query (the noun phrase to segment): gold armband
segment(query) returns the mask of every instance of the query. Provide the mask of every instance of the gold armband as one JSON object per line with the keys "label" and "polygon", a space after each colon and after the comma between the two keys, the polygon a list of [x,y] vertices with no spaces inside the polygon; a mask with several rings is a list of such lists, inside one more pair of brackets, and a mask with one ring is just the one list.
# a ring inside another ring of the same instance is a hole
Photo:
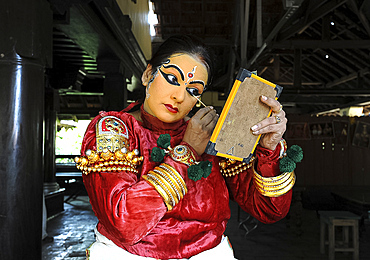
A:
{"label": "gold armband", "polygon": [[129,143],[128,129],[124,122],[118,118],[113,116],[104,116],[96,123],[96,150],[92,150],[88,149],[85,153],[86,156],[76,157],[75,159],[76,167],[86,175],[92,172],[107,172],[126,171],[136,173],[138,173],[137,167],[142,163],[143,157],[139,155],[139,150],[135,149],[131,151],[128,151]]}

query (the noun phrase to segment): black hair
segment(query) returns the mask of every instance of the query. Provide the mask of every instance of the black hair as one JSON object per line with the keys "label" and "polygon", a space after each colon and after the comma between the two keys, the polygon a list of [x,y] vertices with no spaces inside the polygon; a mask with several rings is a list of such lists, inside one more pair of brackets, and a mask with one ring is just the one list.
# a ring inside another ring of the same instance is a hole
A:
{"label": "black hair", "polygon": [[214,55],[211,49],[206,46],[202,41],[197,38],[193,36],[187,35],[176,35],[170,37],[162,43],[154,54],[149,62],[152,67],[152,72],[155,72],[160,66],[166,62],[171,55],[178,53],[184,53],[189,55],[194,56],[200,59],[206,67],[208,73],[207,86],[209,86],[211,82],[213,76],[214,68]]}

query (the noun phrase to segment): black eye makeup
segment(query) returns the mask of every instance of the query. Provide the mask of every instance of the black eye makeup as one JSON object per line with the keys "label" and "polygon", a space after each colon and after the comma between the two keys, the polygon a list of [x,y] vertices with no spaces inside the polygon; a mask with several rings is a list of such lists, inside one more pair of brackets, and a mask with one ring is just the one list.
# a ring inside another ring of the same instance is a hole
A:
{"label": "black eye makeup", "polygon": [[168,83],[173,85],[180,86],[180,84],[179,84],[176,76],[172,74],[168,74],[164,72],[160,69],[158,70],[160,71],[162,75]]}
{"label": "black eye makeup", "polygon": [[199,94],[199,89],[197,88],[193,88],[187,87],[186,90],[191,96],[196,96],[198,97],[202,94],[200,92]]}

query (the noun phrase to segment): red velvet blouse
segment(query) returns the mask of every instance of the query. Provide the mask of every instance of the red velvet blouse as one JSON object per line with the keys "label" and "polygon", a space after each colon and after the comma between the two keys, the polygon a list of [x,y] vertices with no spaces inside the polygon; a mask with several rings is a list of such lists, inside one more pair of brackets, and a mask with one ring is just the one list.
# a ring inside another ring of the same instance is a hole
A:
{"label": "red velvet blouse", "polygon": [[[209,160],[213,163],[212,173],[206,178],[196,181],[190,180],[187,175],[187,166],[166,156],[164,162],[173,166],[182,175],[189,193],[168,213],[162,198],[153,187],[146,182],[141,176],[161,163],[152,162],[150,155],[152,148],[157,146],[156,142],[160,134],[171,134],[171,147],[178,145],[182,140],[187,124],[184,120],[171,124],[164,123],[140,109],[143,122],[137,121],[133,116],[125,112],[106,112],[106,114],[116,116],[125,123],[129,131],[130,150],[138,149],[144,160],[137,175],[130,172],[93,172],[83,176],[84,183],[88,193],[93,210],[99,221],[97,227],[99,232],[111,240],[118,246],[133,254],[161,259],[176,258],[187,258],[214,247],[219,244],[226,227],[227,222],[230,217],[229,197],[233,198],[244,210],[264,223],[271,223],[284,218],[289,209],[291,198],[291,192],[276,198],[263,197],[255,188],[252,180],[253,176],[252,168],[234,177],[224,179],[219,170],[219,158],[204,153],[198,160]],[[257,158],[256,170],[263,176],[274,176],[279,174],[278,160],[280,147],[272,151],[257,146],[256,154]],[[90,124],[84,137],[81,153],[84,156],[87,149],[96,149],[95,125],[102,116],[97,116]]]}

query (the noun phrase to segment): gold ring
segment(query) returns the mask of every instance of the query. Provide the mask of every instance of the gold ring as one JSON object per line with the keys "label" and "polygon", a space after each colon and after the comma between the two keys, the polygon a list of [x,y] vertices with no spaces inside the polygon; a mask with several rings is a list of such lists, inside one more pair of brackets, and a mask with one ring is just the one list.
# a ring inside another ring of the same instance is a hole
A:
{"label": "gold ring", "polygon": [[276,125],[277,124],[281,122],[281,120],[279,116],[275,116],[276,121]]}
{"label": "gold ring", "polygon": [[282,111],[283,107],[280,103],[280,107],[278,111],[276,112],[278,113]]}

